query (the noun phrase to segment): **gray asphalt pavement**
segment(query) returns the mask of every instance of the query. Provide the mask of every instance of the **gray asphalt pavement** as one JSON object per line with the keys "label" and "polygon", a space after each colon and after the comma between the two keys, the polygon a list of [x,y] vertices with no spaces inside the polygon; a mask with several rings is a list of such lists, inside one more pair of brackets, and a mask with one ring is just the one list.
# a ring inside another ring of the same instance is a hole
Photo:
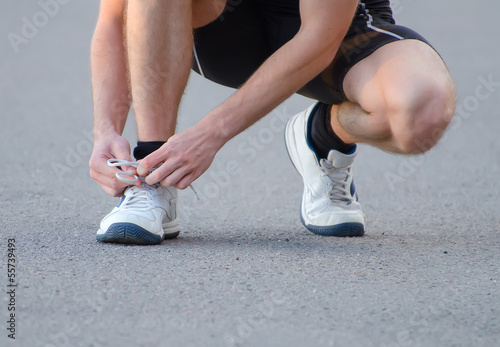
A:
{"label": "gray asphalt pavement", "polygon": [[[0,346],[360,346],[401,347],[434,346],[500,346],[500,213],[500,145],[497,138],[500,130],[500,55],[498,18],[500,3],[496,0],[393,1],[398,22],[410,26],[429,39],[445,59],[457,84],[458,112],[442,143],[426,155],[415,157],[393,156],[363,145],[356,163],[356,182],[367,218],[367,236],[348,240],[315,236],[301,226],[298,213],[303,184],[286,156],[282,134],[286,119],[307,107],[312,101],[295,95],[256,125],[234,139],[219,153],[209,171],[194,184],[202,198],[197,202],[191,190],[180,192],[181,236],[154,247],[127,246],[97,243],[94,236],[102,217],[117,203],[89,178],[87,164],[91,149],[92,109],[90,81],[89,46],[97,15],[98,1],[59,1],[59,8],[43,9],[37,1],[5,1],[0,1],[0,132],[3,172],[0,185],[0,284]],[[179,130],[194,124],[232,92],[192,75],[181,107]],[[10,319],[7,268],[9,239],[16,239],[15,340],[8,338]],[[132,143],[136,140],[132,117],[124,133]]]}

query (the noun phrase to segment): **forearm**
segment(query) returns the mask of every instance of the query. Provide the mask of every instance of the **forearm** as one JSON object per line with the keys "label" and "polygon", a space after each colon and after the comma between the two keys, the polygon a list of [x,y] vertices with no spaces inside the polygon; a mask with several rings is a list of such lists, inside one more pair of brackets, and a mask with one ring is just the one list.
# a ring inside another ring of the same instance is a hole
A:
{"label": "forearm", "polygon": [[222,104],[211,112],[201,123],[212,128],[216,127],[219,136],[227,141],[256,122],[285,100],[318,74],[330,63],[334,53],[340,44],[340,39],[332,45],[330,49],[319,49],[315,47],[310,47],[308,33],[304,33],[290,41],[267,60],[246,83],[243,87]]}
{"label": "forearm", "polygon": [[301,3],[301,9],[302,27],[295,37],[273,54],[235,94],[205,117],[201,122],[204,128],[209,129],[225,142],[250,126],[264,116],[298,90],[322,71],[331,63],[349,27],[358,2],[354,0],[310,0]]}
{"label": "forearm", "polygon": [[122,133],[126,122],[131,103],[128,83],[125,48],[123,42],[123,23],[119,22],[98,23],[92,42],[91,55],[92,88],[94,107],[94,137],[98,138],[110,132]]}

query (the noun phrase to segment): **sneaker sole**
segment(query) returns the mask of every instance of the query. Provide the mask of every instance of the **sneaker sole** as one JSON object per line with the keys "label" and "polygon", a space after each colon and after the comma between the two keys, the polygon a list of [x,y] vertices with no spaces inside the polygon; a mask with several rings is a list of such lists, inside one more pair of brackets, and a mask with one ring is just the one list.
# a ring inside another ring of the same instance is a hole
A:
{"label": "sneaker sole", "polygon": [[152,233],[141,227],[131,223],[116,223],[111,225],[105,233],[96,235],[96,239],[101,242],[129,244],[150,245],[160,244],[165,239],[174,239],[179,235],[179,231],[170,232],[162,236]]}
{"label": "sneaker sole", "polygon": [[[306,224],[306,223],[302,215],[302,202],[301,200],[300,209],[300,218],[302,223],[306,229],[315,234],[323,236],[348,237],[359,237],[364,236],[364,225],[360,223],[344,223],[331,226],[318,226]],[[291,153],[292,150],[290,142],[296,147],[294,136],[289,139],[288,132],[293,133],[292,124],[298,117],[295,116],[290,119],[285,128],[284,136],[285,144],[288,156],[294,167],[301,177],[303,176],[293,159]],[[297,152],[295,156],[298,156]]]}
{"label": "sneaker sole", "polygon": [[332,226],[325,227],[321,227],[312,225],[306,225],[301,213],[301,221],[304,226],[310,231],[315,234],[323,236],[346,237],[359,237],[364,236],[364,225],[360,223],[344,223]]}

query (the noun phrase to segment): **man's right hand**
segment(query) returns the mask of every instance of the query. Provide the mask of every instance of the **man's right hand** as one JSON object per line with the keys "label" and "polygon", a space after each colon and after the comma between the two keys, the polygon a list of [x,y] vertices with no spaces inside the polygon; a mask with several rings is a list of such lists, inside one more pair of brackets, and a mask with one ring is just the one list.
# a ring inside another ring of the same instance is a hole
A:
{"label": "man's right hand", "polygon": [[126,183],[121,181],[116,178],[116,172],[125,171],[136,175],[136,169],[130,166],[118,168],[108,166],[107,161],[114,158],[127,161],[133,161],[130,154],[130,145],[126,139],[118,134],[113,132],[94,140],[94,148],[89,162],[90,170],[90,176],[103,188],[105,192],[114,197],[121,197],[126,187],[132,185],[140,185],[142,181],[138,180],[134,183]]}

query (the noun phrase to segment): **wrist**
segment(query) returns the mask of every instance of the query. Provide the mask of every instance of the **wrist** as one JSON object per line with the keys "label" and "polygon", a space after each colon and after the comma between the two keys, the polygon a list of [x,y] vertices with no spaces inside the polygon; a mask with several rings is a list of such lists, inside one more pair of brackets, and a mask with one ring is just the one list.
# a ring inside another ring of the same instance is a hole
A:
{"label": "wrist", "polygon": [[94,127],[93,131],[94,141],[100,141],[105,139],[108,138],[116,136],[120,136],[120,132],[114,127],[113,126],[100,124],[101,125],[95,124]]}
{"label": "wrist", "polygon": [[233,96],[210,112],[199,124],[205,127],[212,129],[212,132],[222,144],[222,145],[226,143],[246,128],[243,123],[246,117],[244,108],[238,107],[241,103],[235,101]]}
{"label": "wrist", "polygon": [[120,136],[123,132],[127,118],[127,114],[121,111],[119,113],[111,112],[114,110],[102,109],[103,110],[94,108],[94,120],[93,133],[95,139],[100,139],[107,136],[114,135],[118,135]]}
{"label": "wrist", "polygon": [[203,119],[197,124],[201,131],[208,135],[220,149],[235,135],[231,136],[231,132],[223,118],[219,115],[213,112],[211,112]]}

